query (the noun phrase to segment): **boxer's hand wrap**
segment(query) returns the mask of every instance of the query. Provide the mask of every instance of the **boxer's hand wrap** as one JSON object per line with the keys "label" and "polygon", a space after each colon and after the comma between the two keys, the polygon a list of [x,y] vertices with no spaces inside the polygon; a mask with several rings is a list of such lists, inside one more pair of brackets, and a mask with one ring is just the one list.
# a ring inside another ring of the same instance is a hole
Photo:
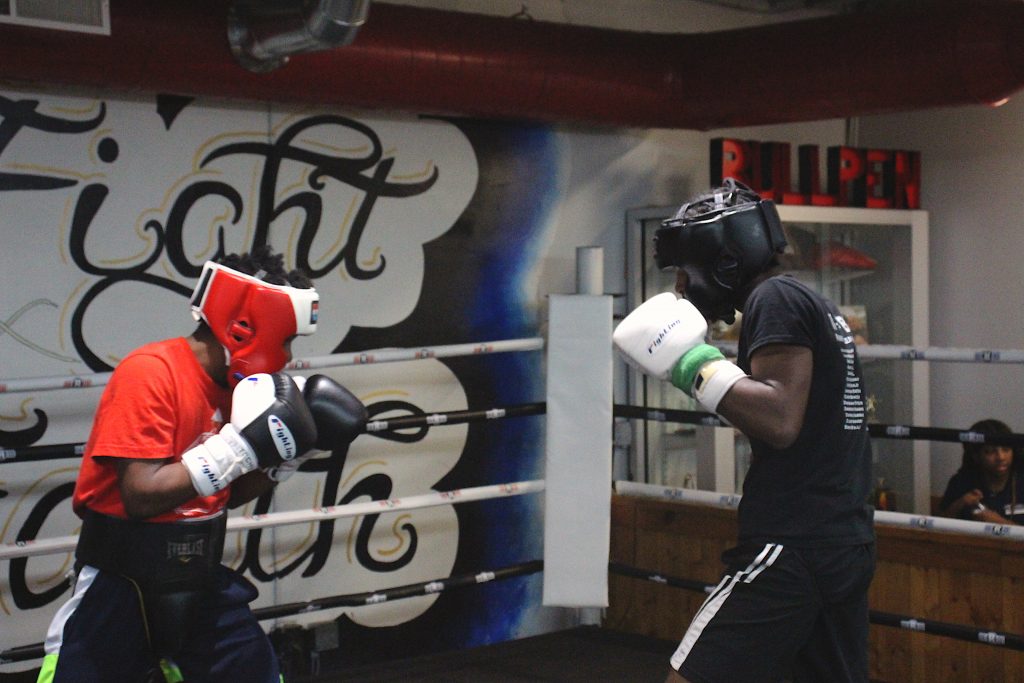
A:
{"label": "boxer's hand wrap", "polygon": [[181,458],[199,495],[207,496],[222,490],[238,477],[259,467],[271,467],[294,459],[311,448],[317,439],[316,426],[311,412],[294,381],[283,373],[252,375],[239,382],[232,394],[231,422],[223,427],[220,432],[185,453]]}
{"label": "boxer's hand wrap", "polygon": [[613,332],[613,344],[628,363],[645,373],[662,380],[668,380],[680,358],[696,347],[702,345],[707,331],[707,323],[698,310],[686,299],[677,299],[673,293],[662,293],[647,300],[622,320]]}
{"label": "boxer's hand wrap", "polygon": [[[337,451],[345,448],[360,434],[364,432],[368,417],[367,409],[350,391],[332,379],[322,374],[316,374],[309,377],[294,377],[296,384],[300,388],[313,416],[317,429],[317,438],[314,448],[325,451]],[[313,452],[309,452],[298,458],[264,470],[265,474],[271,479],[279,483],[288,479]]]}
{"label": "boxer's hand wrap", "polygon": [[690,396],[694,396],[694,385],[701,370],[705,364],[724,359],[724,355],[717,348],[707,344],[700,344],[681,357],[673,368],[670,379],[673,385],[682,390]]}
{"label": "boxer's hand wrap", "polygon": [[672,373],[672,383],[696,399],[701,406],[710,412],[715,413],[720,402],[736,382],[748,376],[742,369],[726,359],[718,349],[709,345],[702,345],[685,355],[677,364]]}

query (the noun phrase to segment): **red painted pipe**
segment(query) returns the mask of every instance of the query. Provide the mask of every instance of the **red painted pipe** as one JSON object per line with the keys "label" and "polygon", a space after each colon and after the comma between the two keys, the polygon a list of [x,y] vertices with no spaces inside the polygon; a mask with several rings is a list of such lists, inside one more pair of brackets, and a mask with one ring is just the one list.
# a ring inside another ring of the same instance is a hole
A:
{"label": "red painted pipe", "polygon": [[936,4],[912,3],[898,11],[866,12],[738,30],[697,34],[646,34],[374,3],[353,44],[325,52],[296,55],[284,68],[258,75],[241,68],[231,55],[226,36],[227,0],[110,0],[112,33],[109,37],[0,24],[0,81],[195,95],[492,118],[695,129],[814,120],[942,106],[999,102],[1024,86],[1024,4],[1016,0],[952,0]]}

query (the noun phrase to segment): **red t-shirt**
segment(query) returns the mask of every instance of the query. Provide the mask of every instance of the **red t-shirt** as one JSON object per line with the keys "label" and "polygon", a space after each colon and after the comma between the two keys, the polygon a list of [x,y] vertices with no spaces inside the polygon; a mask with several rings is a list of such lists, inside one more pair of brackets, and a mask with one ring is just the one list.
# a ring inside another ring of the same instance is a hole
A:
{"label": "red t-shirt", "polygon": [[[117,473],[111,458],[156,459],[180,459],[181,455],[199,442],[204,435],[218,431],[229,414],[231,391],[213,382],[200,365],[185,338],[174,338],[145,345],[132,352],[117,365],[102,395],[85,450],[73,497],[73,509],[81,517],[86,507],[100,513],[122,518],[126,516],[118,485]],[[150,519],[159,522],[206,516],[219,511],[226,506],[229,492],[227,488],[212,496],[195,498],[173,510]]]}

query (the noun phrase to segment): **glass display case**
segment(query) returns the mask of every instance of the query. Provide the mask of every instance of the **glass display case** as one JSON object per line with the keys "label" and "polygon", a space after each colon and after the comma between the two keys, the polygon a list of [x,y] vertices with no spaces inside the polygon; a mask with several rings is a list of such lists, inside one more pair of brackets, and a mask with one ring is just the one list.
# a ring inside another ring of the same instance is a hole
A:
{"label": "glass display case", "polygon": [[[861,344],[928,346],[928,219],[926,211],[778,205],[789,245],[783,257],[784,269],[830,297],[840,307]],[[649,483],[732,493],[740,492],[751,452],[745,436],[731,428],[636,420],[633,426],[630,469],[632,479]],[[899,425],[927,425],[929,421],[928,362],[870,358],[870,353],[861,353],[870,422]],[[872,439],[874,475],[879,488],[886,490],[889,509],[927,514],[930,506],[929,442],[876,438]],[[653,234],[663,220],[672,215],[677,207],[635,209],[627,213],[628,305],[629,311],[654,294],[673,290],[675,273],[659,271],[653,261]],[[689,397],[666,382],[653,381],[626,367],[628,403],[649,408],[700,409]],[[739,318],[735,326],[716,325],[711,336],[728,347],[738,334]]]}

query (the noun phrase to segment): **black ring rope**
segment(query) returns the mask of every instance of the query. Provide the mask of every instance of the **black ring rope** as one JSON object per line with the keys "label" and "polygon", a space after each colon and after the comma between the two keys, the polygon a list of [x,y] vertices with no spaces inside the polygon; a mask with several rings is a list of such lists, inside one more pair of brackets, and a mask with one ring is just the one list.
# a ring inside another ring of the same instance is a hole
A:
{"label": "black ring rope", "polygon": [[[991,435],[973,431],[947,428],[878,424],[868,424],[870,437],[888,439],[917,440],[1014,446],[1024,446],[1024,434]],[[614,416],[619,417],[645,419],[657,421],[712,426],[729,426],[725,421],[713,414],[695,411],[660,408],[650,408],[616,404],[614,408]]]}
{"label": "black ring rope", "polygon": [[[261,621],[340,607],[353,607],[371,605],[394,600],[436,594],[454,588],[459,588],[536,573],[543,570],[543,560],[533,560],[493,570],[455,576],[396,587],[390,589],[335,596],[308,601],[282,604],[253,610],[254,617]],[[45,654],[43,642],[30,645],[14,647],[0,652],[0,665],[42,658]]]}
{"label": "black ring rope", "polygon": [[478,572],[406,585],[380,591],[371,591],[353,594],[336,596],[309,601],[283,604],[254,610],[257,620],[265,620],[341,607],[356,607],[377,604],[393,600],[436,594],[452,588],[458,588],[540,572],[543,568],[543,560],[533,560],[491,571]]}
{"label": "black ring rope", "polygon": [[84,450],[85,443],[75,443],[71,444],[58,444],[42,446],[31,446],[7,449],[0,449],[0,464],[18,462],[31,462],[82,457]]}
{"label": "black ring rope", "polygon": [[724,427],[729,425],[715,414],[697,411],[662,408],[654,408],[639,406],[615,404],[613,412],[615,417],[635,418],[660,422],[668,422],[710,426],[717,426]]}
{"label": "black ring rope", "polygon": [[535,402],[488,409],[445,412],[422,415],[405,416],[381,420],[372,420],[367,425],[365,431],[371,433],[382,431],[394,431],[413,427],[430,426],[476,422],[513,417],[540,415],[546,413],[546,402]]}
{"label": "black ring rope", "polygon": [[[1015,650],[1024,651],[1024,636],[988,630],[980,630],[976,627],[924,619],[872,610],[869,613],[869,621],[877,625],[894,627],[917,632],[948,637],[969,642],[986,644]],[[617,574],[646,580],[656,583],[704,593],[708,593],[714,590],[715,586],[696,581],[672,577],[614,562],[609,562],[609,572]]]}
{"label": "black ring rope", "polygon": [[[536,402],[489,408],[490,409],[441,412],[422,415],[410,415],[368,422],[364,433],[372,434],[413,428],[477,422],[514,417],[541,415],[546,412],[546,402]],[[28,462],[81,457],[84,451],[84,443],[40,446],[32,446],[8,449],[0,449],[0,463]]]}
{"label": "black ring rope", "polygon": [[[384,420],[374,420],[368,423],[365,433],[375,433],[413,428],[477,422],[523,416],[541,415],[546,413],[546,402],[535,402],[476,410],[456,411],[397,417]],[[959,429],[900,425],[868,424],[869,435],[874,438],[906,440],[926,440],[943,442],[985,444],[1024,447],[1024,434],[994,435]],[[725,421],[713,414],[697,411],[614,404],[613,416],[707,426],[729,426]],[[0,449],[0,463],[39,461],[81,457],[85,444],[79,443]]]}

